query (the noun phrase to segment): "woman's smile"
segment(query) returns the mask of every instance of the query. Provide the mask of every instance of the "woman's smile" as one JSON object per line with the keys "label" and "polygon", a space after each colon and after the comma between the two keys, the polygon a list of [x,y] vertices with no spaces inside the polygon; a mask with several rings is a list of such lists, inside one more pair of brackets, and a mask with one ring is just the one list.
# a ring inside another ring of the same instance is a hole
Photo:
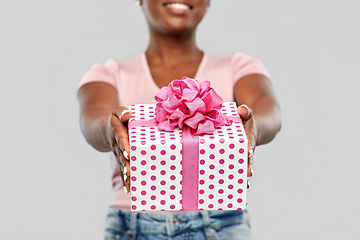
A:
{"label": "woman's smile", "polygon": [[188,13],[193,7],[190,5],[186,3],[182,2],[171,2],[163,4],[164,7],[174,14],[180,15]]}

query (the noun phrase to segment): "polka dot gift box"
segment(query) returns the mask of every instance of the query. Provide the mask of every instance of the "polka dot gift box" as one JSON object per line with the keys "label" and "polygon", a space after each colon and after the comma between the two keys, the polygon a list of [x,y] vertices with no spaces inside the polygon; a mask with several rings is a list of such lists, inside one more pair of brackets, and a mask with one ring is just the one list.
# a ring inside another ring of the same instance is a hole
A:
{"label": "polka dot gift box", "polygon": [[167,87],[163,87],[155,97],[158,104],[131,105],[129,108],[132,114],[129,125],[131,183],[131,207],[132,211],[209,210],[241,210],[246,208],[247,152],[247,140],[244,129],[236,110],[236,104],[232,102],[222,103],[222,99],[218,96],[210,86],[209,82],[197,82],[196,80],[185,77],[181,80],[174,80]]}

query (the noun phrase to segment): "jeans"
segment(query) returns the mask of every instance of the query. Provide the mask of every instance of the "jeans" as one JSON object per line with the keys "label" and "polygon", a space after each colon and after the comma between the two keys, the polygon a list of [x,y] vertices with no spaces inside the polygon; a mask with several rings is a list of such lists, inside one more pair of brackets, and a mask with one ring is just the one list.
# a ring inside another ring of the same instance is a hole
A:
{"label": "jeans", "polygon": [[251,239],[250,232],[249,218],[246,210],[242,211],[231,210],[213,211],[193,211],[185,213],[173,213],[169,212],[165,214],[142,212],[133,212],[110,208],[107,217],[107,225],[105,231],[105,240],[156,240],[200,240],[204,239],[221,240],[247,240]]}

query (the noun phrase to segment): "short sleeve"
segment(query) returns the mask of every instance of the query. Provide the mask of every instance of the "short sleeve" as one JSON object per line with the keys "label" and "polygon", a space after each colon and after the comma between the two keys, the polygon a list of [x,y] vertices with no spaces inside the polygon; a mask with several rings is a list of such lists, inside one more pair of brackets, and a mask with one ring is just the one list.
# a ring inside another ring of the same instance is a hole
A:
{"label": "short sleeve", "polygon": [[235,85],[238,80],[248,75],[253,74],[258,74],[262,75],[266,77],[270,80],[271,78],[270,74],[268,72],[265,68],[261,61],[257,59],[255,59],[245,54],[239,52],[234,54],[233,54],[231,58],[231,67],[233,79],[233,85]]}
{"label": "short sleeve", "polygon": [[88,71],[84,74],[78,86],[78,89],[82,86],[88,83],[93,82],[102,82],[107,83],[113,86],[117,89],[118,84],[119,68],[118,64],[114,59],[113,61],[112,59],[107,61],[103,64],[97,63],[92,65]]}

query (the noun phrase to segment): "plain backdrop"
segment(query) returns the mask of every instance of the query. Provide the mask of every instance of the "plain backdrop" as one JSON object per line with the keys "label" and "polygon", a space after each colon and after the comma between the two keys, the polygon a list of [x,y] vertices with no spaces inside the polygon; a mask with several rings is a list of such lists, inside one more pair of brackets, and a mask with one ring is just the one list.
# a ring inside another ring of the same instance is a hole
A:
{"label": "plain backdrop", "polygon": [[[269,1],[212,0],[210,8],[198,30],[197,42],[202,50],[225,57],[239,50],[261,60],[272,75],[274,88],[281,106],[283,122],[281,131],[272,143],[257,148],[254,161],[254,176],[248,199],[254,240],[323,240],[360,239],[359,219],[360,184],[359,123],[360,58],[359,1],[342,1],[316,0],[294,1],[285,0]],[[0,0],[0,124],[0,240],[64,240],[92,240],[103,239],[103,231],[108,204],[112,196],[109,154],[96,152],[85,140],[80,132],[77,86],[82,76],[94,62],[105,62],[109,58],[121,60],[131,57],[145,50],[149,37],[142,11],[132,0],[64,0],[60,1],[36,0]]]}

